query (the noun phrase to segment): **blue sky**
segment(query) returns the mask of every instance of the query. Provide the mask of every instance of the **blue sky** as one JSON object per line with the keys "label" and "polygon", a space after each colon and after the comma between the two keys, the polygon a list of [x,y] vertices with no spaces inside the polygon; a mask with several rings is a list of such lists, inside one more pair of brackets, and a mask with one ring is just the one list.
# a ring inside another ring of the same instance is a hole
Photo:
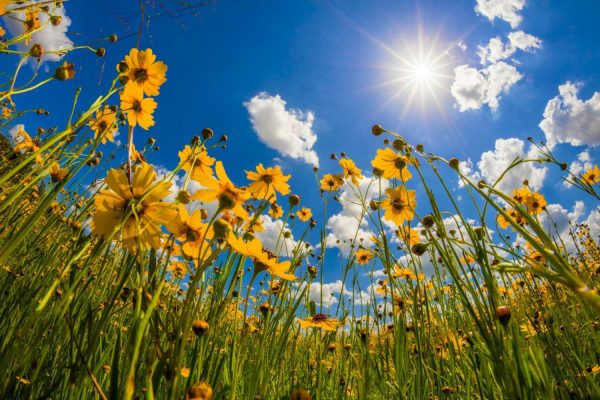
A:
{"label": "blue sky", "polygon": [[[227,134],[230,140],[226,151],[217,150],[212,154],[223,161],[233,180],[242,185],[246,182],[244,171],[260,163],[281,165],[286,173],[292,173],[291,189],[303,195],[303,204],[313,208],[321,224],[319,199],[311,164],[267,146],[259,138],[244,104],[263,91],[286,102],[287,115],[296,109],[315,116],[311,126],[304,125],[317,139],[311,150],[319,156],[320,174],[339,171],[337,163],[329,159],[329,153],[345,151],[365,172],[371,171],[370,162],[382,143],[369,132],[375,122],[403,134],[410,143],[423,143],[428,150],[448,158],[470,159],[473,176],[489,177],[521,140],[525,154],[531,150],[525,139],[549,140],[540,126],[549,101],[559,95],[559,87],[570,81],[577,86],[564,87],[571,97],[558,98],[548,129],[559,143],[552,149],[563,161],[574,162],[582,152],[580,167],[600,162],[600,110],[600,78],[597,72],[600,65],[600,31],[596,22],[600,6],[596,1],[470,0],[444,1],[222,1],[179,19],[164,16],[152,19],[143,32],[140,48],[150,47],[168,65],[167,82],[162,86],[155,115],[156,125],[148,132],[136,130],[136,142],[140,147],[150,135],[156,138],[161,149],[149,161],[172,169],[178,163],[177,152],[204,127],[211,127],[217,135]],[[66,112],[63,105],[76,87],[83,84],[82,102],[93,100],[114,76],[114,66],[135,44],[139,15],[136,1],[73,1],[65,3],[67,15],[73,20],[66,35],[77,43],[87,43],[115,32],[122,40],[114,44],[102,43],[107,49],[107,56],[98,60],[93,54],[73,53],[67,59],[76,64],[77,80],[53,84],[39,92],[37,96],[53,96],[58,100],[48,107],[58,122]],[[394,71],[419,48],[418,32],[422,32],[421,47],[435,57],[445,53],[435,72],[446,76],[438,81],[434,98],[427,97],[421,106],[404,95],[394,97],[404,83],[388,84],[392,80],[402,78],[402,72]],[[551,203],[560,203],[564,210],[573,212],[575,201],[583,199],[581,193],[562,184],[558,168],[551,166],[542,178],[539,170],[528,171]],[[478,51],[496,37],[504,43],[497,60],[482,65]],[[507,87],[497,96],[490,95],[497,107],[481,97],[465,98],[464,84],[487,94],[503,78]],[[572,214],[580,221],[593,219],[598,224],[597,203],[584,197],[583,211]],[[527,34],[528,44],[515,47],[509,36],[517,31]],[[37,106],[36,97],[22,96],[20,106]],[[458,82],[456,69],[462,66],[471,80]],[[486,74],[502,63],[502,78]],[[456,179],[448,173],[448,185],[459,191]],[[461,102],[471,104],[471,109],[461,111]],[[156,15],[160,9],[148,9],[149,15]],[[493,151],[482,163],[482,153]],[[506,83],[518,73],[517,82]],[[514,139],[498,143],[498,139]]]}

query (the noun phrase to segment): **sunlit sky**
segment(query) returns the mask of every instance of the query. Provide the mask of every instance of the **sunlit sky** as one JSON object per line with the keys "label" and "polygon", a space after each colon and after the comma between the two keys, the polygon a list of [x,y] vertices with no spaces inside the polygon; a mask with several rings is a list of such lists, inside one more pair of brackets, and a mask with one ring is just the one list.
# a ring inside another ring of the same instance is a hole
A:
{"label": "sunlit sky", "polygon": [[[215,151],[236,183],[246,184],[244,170],[253,169],[257,163],[278,164],[290,175],[292,189],[303,196],[303,205],[313,208],[317,221],[324,223],[312,166],[318,158],[319,175],[340,170],[329,154],[344,151],[366,174],[382,139],[371,136],[370,127],[376,122],[403,135],[412,144],[422,143],[429,152],[470,161],[472,175],[489,179],[516,156],[532,154],[526,137],[552,142],[559,158],[580,167],[599,162],[600,126],[600,31],[597,20],[600,7],[597,1],[470,0],[432,1],[243,1],[223,0],[179,18],[161,14],[161,7],[146,10],[152,17],[141,35],[141,48],[150,47],[168,66],[167,80],[157,98],[156,125],[148,132],[136,130],[136,143],[141,147],[149,135],[156,138],[161,150],[149,156],[152,163],[171,169],[178,164],[177,152],[205,127],[211,127],[217,135],[228,134],[228,149]],[[107,54],[103,59],[81,52],[68,56],[76,65],[77,79],[47,87],[36,95],[57,98],[48,108],[57,117],[69,111],[63,108],[77,86],[83,85],[82,104],[95,98],[114,76],[116,63],[135,45],[140,13],[136,1],[66,1],[66,14],[73,20],[66,35],[75,42],[106,46]],[[544,192],[550,203],[558,203],[578,221],[591,220],[595,204],[591,197],[575,208],[582,195],[562,183],[558,167],[550,165],[544,174],[541,166],[521,173]],[[93,42],[114,32],[122,39],[116,44]],[[456,177],[449,173],[447,185],[460,194]],[[22,97],[21,106],[36,106],[36,97]],[[327,218],[342,211],[331,209]],[[330,272],[330,280],[340,272]],[[545,130],[539,126],[546,119]]]}

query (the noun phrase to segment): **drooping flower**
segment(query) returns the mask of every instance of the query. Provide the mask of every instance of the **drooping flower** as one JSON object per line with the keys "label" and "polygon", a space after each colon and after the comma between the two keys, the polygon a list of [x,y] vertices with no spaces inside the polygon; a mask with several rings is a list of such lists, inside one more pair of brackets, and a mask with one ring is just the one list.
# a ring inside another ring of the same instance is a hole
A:
{"label": "drooping flower", "polygon": [[585,183],[591,186],[592,185],[597,183],[600,182],[600,170],[598,166],[599,165],[594,165],[594,166],[581,175],[581,180]]}
{"label": "drooping flower", "polygon": [[396,178],[407,182],[412,176],[407,167],[410,161],[407,157],[395,152],[389,148],[385,149],[378,149],[375,158],[371,161],[371,165],[375,168],[379,169],[382,173],[383,178],[388,179]]}
{"label": "drooping flower", "polygon": [[138,243],[143,247],[149,246],[160,249],[162,233],[160,226],[169,223],[177,216],[177,208],[170,203],[161,201],[170,194],[171,182],[155,182],[156,174],[151,164],[142,164],[135,170],[131,184],[128,181],[125,172],[121,170],[110,169],[105,179],[108,189],[100,191],[95,198],[95,210],[92,223],[94,234],[107,238],[115,233],[117,239],[121,239],[124,246],[132,251],[137,251]]}
{"label": "drooping flower", "polygon": [[157,105],[156,101],[151,98],[144,98],[142,89],[136,85],[127,85],[120,95],[121,103],[121,109],[126,113],[129,124],[133,127],[139,125],[145,130],[154,125],[153,113]]}
{"label": "drooping flower", "polygon": [[340,166],[344,169],[344,179],[350,179],[354,185],[358,185],[360,180],[362,179],[361,170],[357,168],[353,160],[344,158],[339,161]]}
{"label": "drooping flower", "polygon": [[166,224],[166,228],[178,239],[182,242],[181,247],[181,251],[185,256],[194,260],[205,259],[209,255],[206,245],[213,236],[212,226],[202,222],[202,214],[201,210],[195,210],[191,215],[183,204],[178,204],[178,215]]}
{"label": "drooping flower", "polygon": [[234,251],[245,256],[254,259],[255,275],[265,270],[271,275],[278,278],[291,281],[296,280],[296,276],[287,272],[290,269],[291,265],[290,261],[278,262],[277,257],[272,254],[263,248],[259,239],[255,238],[245,242],[243,239],[235,237],[234,233],[230,233],[227,242]]}
{"label": "drooping flower", "polygon": [[398,187],[386,189],[386,198],[382,201],[381,206],[385,211],[384,218],[386,220],[393,221],[396,225],[400,226],[407,220],[411,220],[414,216],[414,209],[416,206],[416,190],[408,190],[401,186]]}
{"label": "drooping flower", "polygon": [[58,162],[55,162],[51,165],[50,170],[50,175],[53,182],[59,182],[63,180],[69,172],[70,171],[66,168],[61,168]]}
{"label": "drooping flower", "polygon": [[326,174],[320,181],[321,185],[321,190],[326,191],[334,191],[339,189],[344,182],[342,177],[343,176],[339,175]]}
{"label": "drooping flower", "polygon": [[209,156],[205,148],[204,147],[192,149],[189,145],[186,145],[183,150],[178,153],[183,171],[190,171],[190,177],[196,181],[201,176],[213,176],[212,166],[215,162],[215,158]]}
{"label": "drooping flower", "polygon": [[218,200],[220,210],[230,210],[236,215],[245,220],[248,220],[248,213],[243,207],[244,202],[249,198],[249,194],[244,190],[237,188],[228,177],[223,166],[222,162],[218,161],[215,166],[216,178],[211,176],[199,176],[194,179],[207,189],[199,189],[191,198],[198,201],[209,202]]}
{"label": "drooping flower", "polygon": [[312,216],[312,211],[308,208],[304,207],[302,208],[296,212],[296,216],[302,221],[308,221]]}
{"label": "drooping flower", "polygon": [[406,225],[402,225],[396,232],[399,239],[404,243],[409,246],[411,246],[415,244],[420,243],[420,239],[419,232],[413,229]]}
{"label": "drooping flower", "polygon": [[126,73],[128,80],[127,85],[135,86],[142,90],[147,96],[155,96],[159,94],[159,88],[166,80],[167,65],[160,61],[156,61],[156,55],[152,53],[152,49],[140,50],[134,48],[130,50],[129,55],[125,56],[125,62],[128,66]]}
{"label": "drooping flower", "polygon": [[322,329],[326,331],[336,331],[340,327],[344,325],[343,322],[337,320],[337,318],[331,318],[324,314],[317,314],[313,316],[306,319],[298,319],[300,326],[305,329],[312,328],[317,328]]}
{"label": "drooping flower", "polygon": [[373,252],[367,249],[359,249],[356,253],[356,262],[362,265],[366,265],[374,256]]}
{"label": "drooping flower", "polygon": [[[23,34],[28,36],[26,36],[25,45],[29,44],[31,40],[31,33],[40,28],[41,26],[41,22],[39,17],[40,7],[39,5],[33,5],[28,7],[25,13],[25,20],[22,21],[24,31]],[[2,8],[4,8],[4,14],[6,11],[6,3],[4,7],[0,6],[0,15],[2,15]]]}
{"label": "drooping flower", "polygon": [[15,152],[21,152],[29,150],[35,154],[35,160],[38,164],[42,162],[42,158],[39,152],[39,147],[31,138],[28,133],[24,129],[24,125],[20,124],[17,131],[15,137],[19,137],[20,139],[13,148]]}
{"label": "drooping flower", "polygon": [[249,180],[254,181],[248,186],[248,190],[256,199],[266,199],[272,203],[276,201],[276,191],[283,195],[286,195],[290,193],[290,187],[286,182],[290,179],[291,175],[283,175],[280,166],[264,168],[261,162],[256,168],[256,171],[246,171],[247,177]]}
{"label": "drooping flower", "polygon": [[283,215],[283,209],[280,205],[276,203],[272,203],[269,207],[268,213],[270,217],[274,219],[282,217]]}
{"label": "drooping flower", "polygon": [[116,123],[116,113],[109,106],[105,106],[102,110],[97,111],[95,119],[92,119],[89,124],[91,129],[94,131],[94,139],[101,138],[102,145],[103,143],[104,145],[107,141],[114,142],[114,135],[118,129]]}

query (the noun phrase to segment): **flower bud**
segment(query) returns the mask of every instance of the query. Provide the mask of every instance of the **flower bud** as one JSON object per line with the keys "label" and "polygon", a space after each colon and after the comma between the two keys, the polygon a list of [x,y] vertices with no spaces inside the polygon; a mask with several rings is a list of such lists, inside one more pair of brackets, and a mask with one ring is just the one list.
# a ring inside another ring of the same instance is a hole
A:
{"label": "flower bud", "polygon": [[458,159],[456,158],[451,158],[449,161],[449,166],[454,169],[457,170],[459,169],[459,165],[460,163]]}
{"label": "flower bud", "polygon": [[421,144],[417,144],[416,147],[415,147],[418,152],[423,153],[424,151],[424,146]]}
{"label": "flower bud", "polygon": [[393,148],[399,151],[403,149],[406,143],[404,140],[400,139],[395,139],[392,144]]}
{"label": "flower bud", "polygon": [[213,137],[214,133],[211,128],[204,128],[201,133],[203,139],[206,140],[207,140]]}
{"label": "flower bud", "polygon": [[430,215],[428,215],[424,217],[422,221],[423,225],[427,228],[431,228],[433,226],[434,222],[434,220],[432,216]]}
{"label": "flower bud", "polygon": [[120,61],[117,67],[118,72],[123,73],[127,72],[129,68],[126,62],[124,61]]}
{"label": "flower bud", "polygon": [[502,325],[507,325],[511,317],[511,313],[510,308],[504,305],[496,308],[496,315]]}
{"label": "flower bud", "polygon": [[292,207],[297,206],[300,202],[300,197],[297,195],[293,194],[289,196],[288,199],[291,208]]}
{"label": "flower bud", "polygon": [[312,397],[309,392],[303,389],[297,389],[292,392],[292,393],[290,397],[290,400],[312,400]]}
{"label": "flower bud", "polygon": [[227,237],[231,231],[232,228],[230,223],[226,221],[222,218],[221,218],[216,221],[213,224],[214,237],[217,239],[223,239]]}
{"label": "flower bud", "polygon": [[115,43],[118,39],[117,35],[115,34],[113,34],[108,37],[108,41],[113,42],[111,43]]}
{"label": "flower bud", "polygon": [[374,136],[378,136],[385,132],[385,130],[381,125],[377,124],[372,126],[372,133]]}
{"label": "flower bud", "polygon": [[209,323],[203,320],[195,320],[192,325],[192,329],[194,333],[198,336],[205,334],[209,329]]}
{"label": "flower bud", "polygon": [[428,244],[422,243],[415,243],[411,248],[411,252],[416,255],[419,256],[423,255],[426,251],[428,246]]}
{"label": "flower bud", "polygon": [[191,201],[191,197],[190,193],[186,190],[180,190],[177,196],[177,201],[178,201],[183,204],[187,204]]}
{"label": "flower bud", "polygon": [[371,200],[369,204],[370,209],[374,211],[376,211],[379,207],[379,205],[377,201],[373,200]]}
{"label": "flower bud", "polygon": [[56,16],[52,16],[50,19],[51,24],[54,26],[59,26],[62,21],[62,17],[57,15]]}
{"label": "flower bud", "polygon": [[198,382],[193,384],[187,389],[185,399],[188,400],[213,400],[213,391],[211,387],[208,383],[202,382]]}
{"label": "flower bud", "polygon": [[74,70],[74,64],[68,64],[65,60],[64,64],[56,68],[54,78],[58,80],[63,81],[74,78],[75,71]]}
{"label": "flower bud", "polygon": [[104,47],[100,47],[96,49],[95,54],[100,58],[104,57],[105,53],[106,55],[106,49]]}
{"label": "flower bud", "polygon": [[43,47],[39,44],[35,44],[30,48],[29,53],[29,55],[32,57],[37,58],[41,58],[44,52]]}

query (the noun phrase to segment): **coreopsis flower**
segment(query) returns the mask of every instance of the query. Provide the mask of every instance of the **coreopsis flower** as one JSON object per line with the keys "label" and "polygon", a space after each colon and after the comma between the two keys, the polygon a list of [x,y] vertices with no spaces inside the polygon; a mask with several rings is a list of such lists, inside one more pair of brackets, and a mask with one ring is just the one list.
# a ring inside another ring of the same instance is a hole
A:
{"label": "coreopsis flower", "polygon": [[185,400],[213,400],[213,391],[211,387],[208,383],[202,382],[198,382],[193,384],[187,389],[186,393]]}
{"label": "coreopsis flower", "polygon": [[[0,25],[0,38],[3,37],[6,33],[6,32]],[[3,15],[2,5],[0,4],[0,16]],[[1,4],[2,1],[2,0],[1,0],[0,1]],[[4,1],[6,1],[7,0],[3,0]]]}
{"label": "coreopsis flower", "polygon": [[594,166],[585,172],[581,175],[581,180],[585,183],[591,186],[592,185],[597,183],[600,182],[600,170],[598,166],[599,165],[594,165]]}
{"label": "coreopsis flower", "polygon": [[283,216],[283,209],[281,206],[276,203],[272,203],[269,207],[268,213],[271,218],[275,219],[279,218]]}
{"label": "coreopsis flower", "polygon": [[16,152],[23,152],[28,150],[36,154],[35,156],[35,160],[38,164],[42,162],[42,158],[39,152],[39,147],[31,138],[28,133],[24,130],[24,126],[22,125],[18,125],[18,129],[15,137],[20,139],[14,146],[13,150]]}
{"label": "coreopsis flower", "polygon": [[213,236],[213,228],[202,222],[202,212],[196,209],[191,215],[183,204],[178,204],[178,214],[170,221],[166,225],[167,230],[175,235],[174,236],[182,242],[181,247],[181,252],[187,257],[192,258],[195,262],[199,259],[205,259],[208,255],[206,244]]}
{"label": "coreopsis flower", "polygon": [[107,238],[116,233],[125,247],[132,251],[137,251],[138,243],[143,247],[149,246],[160,249],[162,233],[160,226],[169,223],[177,216],[177,207],[161,200],[170,194],[171,182],[155,182],[156,174],[151,164],[142,164],[135,170],[131,184],[130,184],[124,171],[113,169],[109,170],[105,179],[108,189],[100,191],[95,198],[95,210],[92,223],[94,234]]}
{"label": "coreopsis flower", "polygon": [[391,272],[390,272],[393,277],[398,278],[402,278],[415,280],[420,281],[424,279],[424,274],[417,274],[412,270],[409,268],[403,268],[399,266],[395,266]]}
{"label": "coreopsis flower", "polygon": [[196,181],[200,176],[213,176],[212,166],[215,162],[215,158],[209,156],[205,148],[203,147],[193,149],[187,144],[182,151],[178,152],[181,168],[185,171],[190,171],[190,177]]}
{"label": "coreopsis flower", "polygon": [[[10,0],[0,0],[0,16],[6,14],[6,6],[10,4]],[[2,36],[1,34],[0,36]]]}
{"label": "coreopsis flower", "polygon": [[409,246],[416,244],[421,242],[420,237],[418,231],[415,230],[406,225],[402,225],[404,226],[400,226],[396,233],[399,239],[404,243]]}
{"label": "coreopsis flower", "polygon": [[283,195],[286,195],[290,193],[290,186],[286,183],[291,177],[291,175],[283,175],[280,166],[264,168],[261,162],[256,168],[256,172],[252,171],[245,171],[249,180],[254,181],[248,186],[248,190],[256,199],[266,199],[272,203],[276,201],[276,191]]}
{"label": "coreopsis flower", "polygon": [[133,48],[124,60],[127,65],[127,70],[125,73],[128,79],[127,85],[135,86],[142,90],[147,96],[155,96],[159,94],[159,88],[166,80],[167,65],[160,61],[156,61],[156,55],[152,53],[152,49],[140,50]]}
{"label": "coreopsis flower", "polygon": [[[25,13],[25,20],[21,21],[23,26],[24,32],[22,33],[29,36],[26,36],[25,45],[29,44],[31,40],[31,36],[30,34],[41,27],[41,22],[39,17],[40,7],[39,5],[32,6],[28,7]],[[6,13],[6,5],[9,3],[6,3],[3,8]],[[0,5],[0,12],[2,7]]]}
{"label": "coreopsis flower", "polygon": [[188,269],[186,264],[184,262],[178,261],[174,261],[176,262],[172,262],[169,266],[168,269],[172,276],[176,279],[180,279],[184,277],[188,273]]}
{"label": "coreopsis flower", "polygon": [[525,205],[526,198],[530,196],[531,192],[529,188],[525,186],[520,188],[513,190],[513,198],[518,202],[524,205]]}
{"label": "coreopsis flower", "polygon": [[10,108],[6,107],[2,107],[0,114],[0,118],[7,119],[11,116],[12,112]]}
{"label": "coreopsis flower", "polygon": [[66,168],[61,168],[58,162],[55,162],[51,165],[50,170],[50,175],[53,182],[59,182],[63,180],[69,172],[70,171]]}
{"label": "coreopsis flower", "polygon": [[545,209],[547,202],[542,194],[534,192],[533,191],[530,195],[525,198],[525,205],[529,214],[536,215],[541,213]]}
{"label": "coreopsis flower", "polygon": [[382,178],[389,179],[396,178],[405,181],[409,180],[412,176],[407,167],[410,161],[407,157],[395,152],[389,148],[384,149],[378,149],[375,158],[371,161],[371,165],[381,171],[382,171]]}
{"label": "coreopsis flower", "polygon": [[337,318],[331,318],[324,314],[317,314],[313,316],[306,319],[298,319],[300,326],[305,329],[310,328],[317,328],[322,329],[326,331],[336,331],[339,327],[343,326],[343,322],[337,320]]}
{"label": "coreopsis flower", "polygon": [[94,131],[94,139],[100,138],[102,144],[105,144],[107,141],[114,142],[114,135],[117,130],[116,117],[116,113],[109,106],[105,106],[102,110],[97,111],[95,118],[91,120],[89,124],[90,128]]}
{"label": "coreopsis flower", "polygon": [[356,260],[358,264],[364,265],[368,264],[368,263],[374,256],[373,252],[367,249],[359,249],[356,253]]}
{"label": "coreopsis flower", "polygon": [[304,207],[302,208],[296,212],[296,216],[302,221],[308,221],[312,216],[312,211],[308,208]]}
{"label": "coreopsis flower", "polygon": [[195,180],[206,188],[198,190],[191,198],[198,201],[209,202],[218,200],[220,210],[230,210],[236,215],[245,220],[248,220],[248,213],[243,207],[244,202],[249,198],[249,194],[244,190],[237,188],[228,177],[223,166],[222,162],[218,161],[215,166],[216,178],[211,176],[198,176]]}
{"label": "coreopsis flower", "polygon": [[499,226],[503,229],[507,229],[512,222],[520,226],[524,226],[526,222],[525,218],[515,210],[511,208],[511,209],[507,210],[508,218],[505,218],[502,214],[498,214],[497,218],[497,222]]}
{"label": "coreopsis flower", "polygon": [[251,216],[249,221],[244,225],[243,229],[251,233],[263,232],[265,230],[263,222],[264,221],[260,218],[256,218],[253,216]]}
{"label": "coreopsis flower", "polygon": [[414,209],[416,206],[416,190],[408,190],[403,187],[398,187],[396,188],[390,188],[386,189],[386,198],[382,201],[381,206],[385,211],[384,218],[386,220],[393,221],[396,225],[400,226],[407,220],[411,220],[414,216]]}
{"label": "coreopsis flower", "polygon": [[136,85],[126,85],[120,96],[121,103],[120,107],[126,114],[129,123],[132,127],[139,125],[145,130],[154,125],[153,113],[157,105],[156,101],[151,98],[144,98],[142,89]]}
{"label": "coreopsis flower", "polygon": [[344,173],[344,179],[350,179],[354,185],[358,185],[360,180],[362,179],[361,170],[357,168],[353,160],[349,159],[342,159],[338,162],[343,169]]}
{"label": "coreopsis flower", "polygon": [[326,174],[321,180],[320,182],[321,186],[321,190],[326,191],[334,191],[339,189],[344,182],[342,177],[343,176],[339,175]]}
{"label": "coreopsis flower", "polygon": [[273,255],[262,247],[262,244],[259,239],[255,238],[245,242],[243,239],[236,238],[234,234],[230,233],[227,239],[227,242],[234,251],[240,254],[253,259],[255,270],[255,275],[265,270],[271,275],[278,278],[291,281],[297,279],[294,275],[287,273],[291,266],[290,261],[278,262],[277,257]]}

